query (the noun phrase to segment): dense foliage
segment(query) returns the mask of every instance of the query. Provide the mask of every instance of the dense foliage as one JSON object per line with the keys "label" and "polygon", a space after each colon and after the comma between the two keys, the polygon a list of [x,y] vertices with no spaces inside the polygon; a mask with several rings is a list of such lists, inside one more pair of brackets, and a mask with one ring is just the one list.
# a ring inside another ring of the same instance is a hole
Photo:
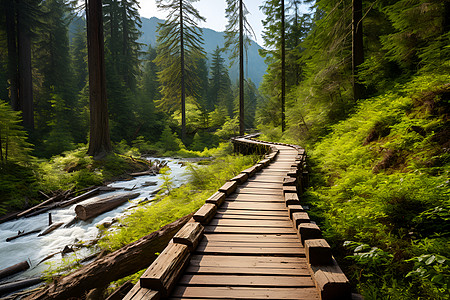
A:
{"label": "dense foliage", "polygon": [[[312,14],[302,16],[304,28],[297,28],[298,47],[288,48],[287,52],[296,51],[299,75],[298,82],[288,83],[287,108],[287,131],[283,134],[280,127],[280,112],[279,91],[271,87],[280,80],[278,56],[275,52],[261,88],[267,100],[258,107],[257,120],[267,139],[287,141],[305,146],[310,157],[313,185],[302,199],[311,205],[311,217],[318,222],[332,246],[336,257],[358,292],[368,299],[448,299],[450,279],[449,247],[450,193],[449,179],[450,164],[448,150],[450,137],[449,112],[449,69],[449,1],[362,1],[363,6],[364,62],[354,73],[352,69],[352,1],[317,0],[313,5]],[[265,40],[267,46],[278,47],[278,1],[266,1],[262,9],[267,14]],[[362,85],[365,99],[355,100],[352,87],[352,74],[357,74],[356,82]],[[267,118],[271,111],[277,117],[271,121]]]}

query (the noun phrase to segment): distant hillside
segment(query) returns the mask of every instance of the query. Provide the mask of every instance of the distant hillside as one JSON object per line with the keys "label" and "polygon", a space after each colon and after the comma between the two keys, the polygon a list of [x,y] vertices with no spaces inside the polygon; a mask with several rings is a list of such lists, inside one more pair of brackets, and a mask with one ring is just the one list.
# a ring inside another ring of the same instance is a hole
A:
{"label": "distant hillside", "polygon": [[[266,71],[267,66],[264,62],[264,60],[258,53],[258,49],[263,49],[256,43],[253,41],[248,50],[248,60],[245,67],[246,75],[258,86],[262,80],[262,78]],[[150,18],[150,19],[142,17],[142,29],[141,27],[142,35],[138,41],[147,45],[150,44],[154,47],[156,44],[156,28],[158,23],[163,21],[155,17]],[[207,28],[203,28],[203,37],[205,42],[204,46],[205,50],[210,58],[211,53],[215,50],[217,46],[223,47],[224,41],[224,33],[215,31]],[[232,82],[236,81],[238,77],[238,65],[236,64],[231,67],[229,71]],[[224,53],[224,58],[226,59],[226,63],[229,65],[228,55]]]}

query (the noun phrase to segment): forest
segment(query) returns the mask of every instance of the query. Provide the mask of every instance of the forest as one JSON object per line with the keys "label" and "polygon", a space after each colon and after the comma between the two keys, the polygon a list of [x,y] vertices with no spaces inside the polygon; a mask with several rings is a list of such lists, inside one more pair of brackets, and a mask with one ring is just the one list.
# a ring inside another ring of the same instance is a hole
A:
{"label": "forest", "polygon": [[[145,156],[178,157],[219,157],[205,170],[191,167],[192,182],[171,194],[167,201],[139,214],[164,215],[162,226],[198,208],[201,200],[177,199],[193,190],[206,191],[214,189],[218,183],[202,182],[202,172],[224,172],[222,179],[227,178],[257,158],[230,155],[229,137],[258,131],[265,140],[300,145],[307,149],[311,186],[302,197],[309,206],[311,217],[322,229],[354,290],[368,299],[449,299],[450,271],[449,237],[450,233],[450,124],[450,0],[263,0],[259,9],[264,13],[263,49],[259,51],[268,66],[260,85],[256,86],[245,74],[246,49],[254,36],[244,0],[227,0],[225,45],[208,54],[203,47],[202,29],[198,25],[204,18],[195,7],[196,0],[158,0],[158,8],[168,12],[168,19],[158,25],[156,45],[139,44],[141,23],[138,0],[88,0],[84,3],[66,0],[1,0],[0,25],[0,216],[25,209],[44,200],[43,194],[66,190],[79,190],[113,180],[138,167],[136,161]],[[111,252],[143,236],[136,224],[139,215],[123,221],[123,232],[116,234],[105,233],[98,245]],[[239,79],[232,83],[225,57],[239,66]],[[139,225],[155,231],[155,224]],[[306,4],[311,8],[307,13],[299,8]],[[179,212],[173,206],[183,206]]]}

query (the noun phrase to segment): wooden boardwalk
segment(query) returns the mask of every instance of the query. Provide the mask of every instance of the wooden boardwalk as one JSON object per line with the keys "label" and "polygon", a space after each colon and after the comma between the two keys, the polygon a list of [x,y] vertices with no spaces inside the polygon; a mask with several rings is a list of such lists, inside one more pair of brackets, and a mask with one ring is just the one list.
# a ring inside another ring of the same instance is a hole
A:
{"label": "wooden boardwalk", "polygon": [[295,149],[285,146],[276,146],[280,151],[275,161],[239,186],[234,194],[229,195],[217,211],[216,215],[205,228],[204,236],[191,257],[190,262],[170,295],[171,299],[319,299],[319,292],[312,279],[307,263],[304,249],[290,220],[283,196],[283,181],[298,153]]}
{"label": "wooden boardwalk", "polygon": [[339,300],[351,299],[350,284],[332,256],[330,247],[321,235],[320,228],[310,220],[300,203],[297,192],[301,191],[307,177],[304,169],[305,155],[304,150],[297,146],[277,144],[274,146],[267,143],[237,137],[234,141],[235,150],[245,154],[255,152],[262,154],[270,150],[270,154],[254,166],[243,171],[219,188],[194,215],[192,219],[178,231],[164,250],[142,275],[138,283],[129,291],[123,300],[194,299],[305,299]]}

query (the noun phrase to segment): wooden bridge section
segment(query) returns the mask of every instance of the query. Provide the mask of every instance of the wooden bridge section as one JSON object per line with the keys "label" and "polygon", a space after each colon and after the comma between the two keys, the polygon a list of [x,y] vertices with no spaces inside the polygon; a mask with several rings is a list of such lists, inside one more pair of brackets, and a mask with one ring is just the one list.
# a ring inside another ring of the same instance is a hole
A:
{"label": "wooden bridge section", "polygon": [[146,271],[139,281],[124,299],[301,299],[350,299],[350,293],[348,281],[333,259],[328,244],[321,237],[320,229],[315,224],[310,222],[308,215],[300,204],[299,198],[307,177],[303,173],[305,154],[302,148],[285,145],[273,145],[241,138],[234,140],[236,150],[250,152],[257,147],[261,152],[261,147],[270,151],[266,158],[229,181],[206,201],[205,205],[197,211],[192,220],[176,234],[173,240],[158,258]]}

